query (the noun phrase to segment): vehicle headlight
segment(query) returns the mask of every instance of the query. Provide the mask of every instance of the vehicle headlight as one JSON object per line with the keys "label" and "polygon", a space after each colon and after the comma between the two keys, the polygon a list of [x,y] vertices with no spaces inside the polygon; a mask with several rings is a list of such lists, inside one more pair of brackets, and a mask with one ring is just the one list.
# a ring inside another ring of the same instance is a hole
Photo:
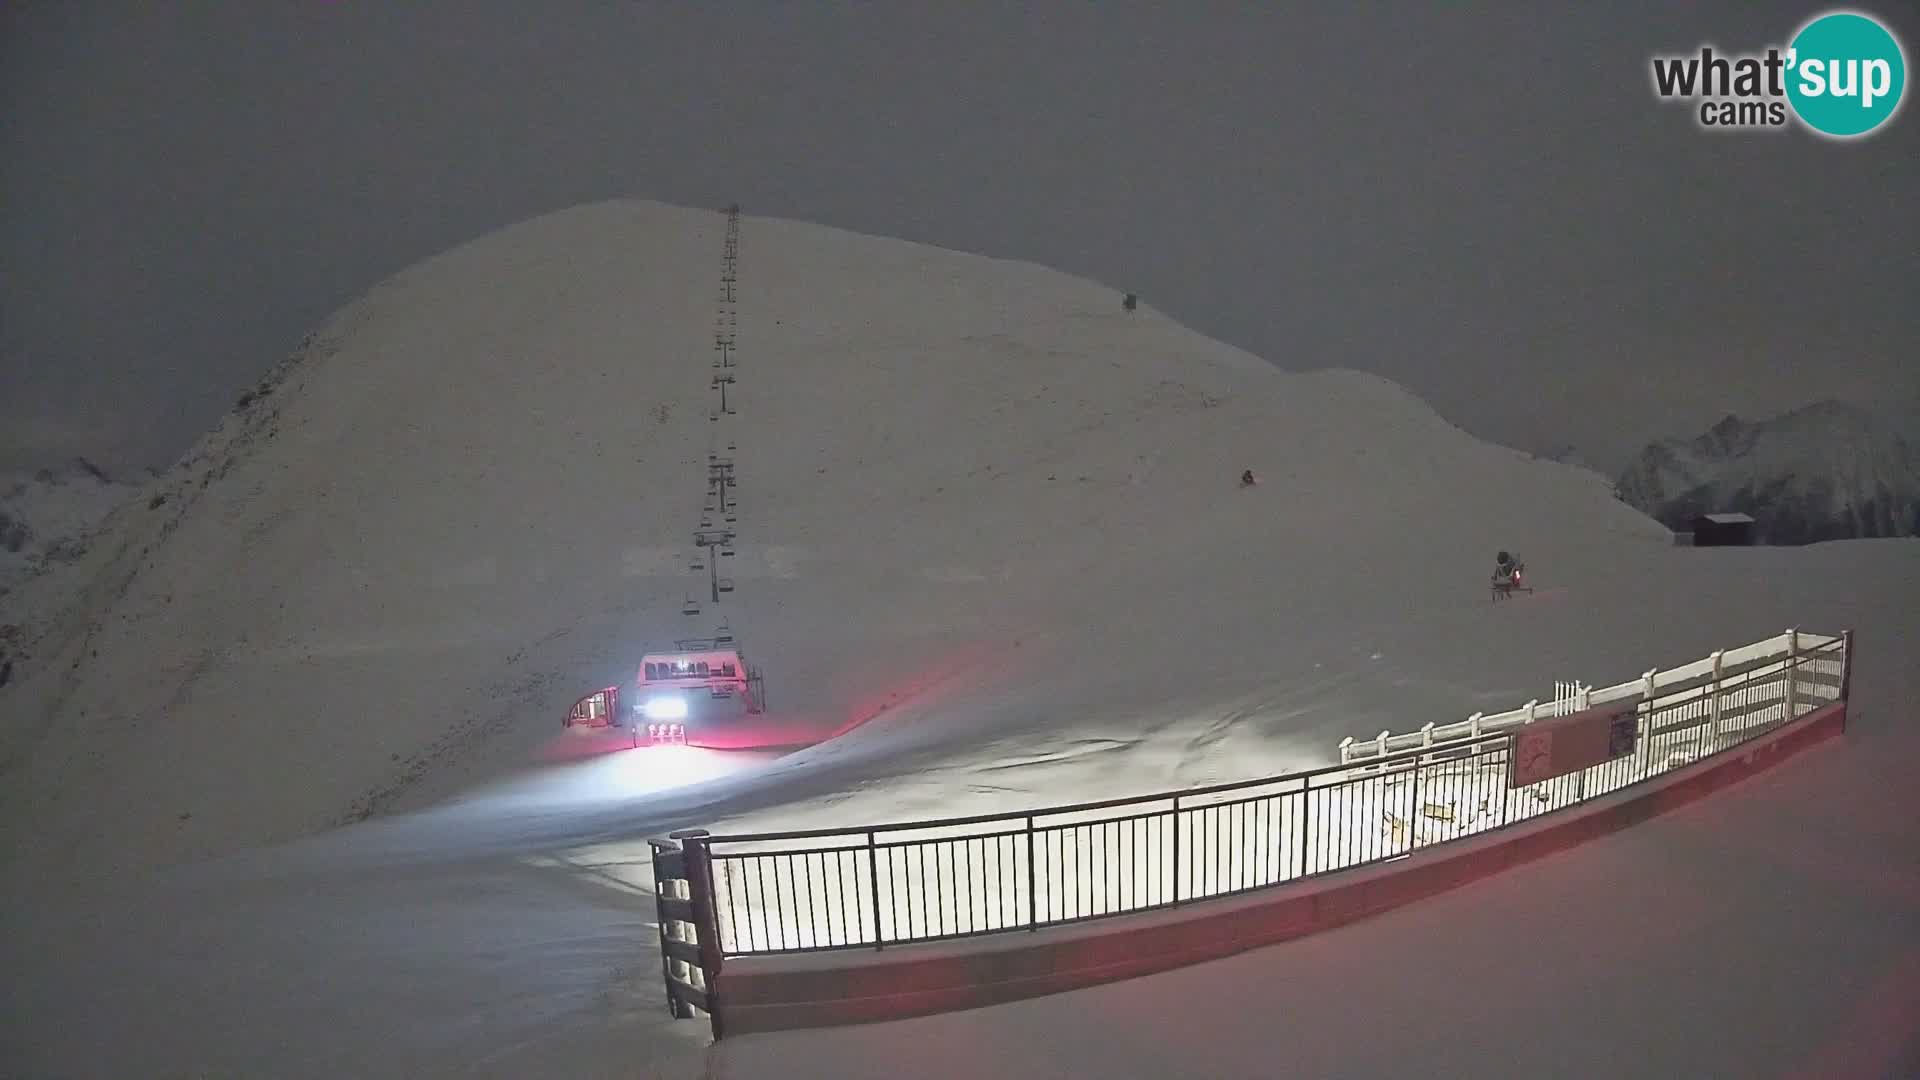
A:
{"label": "vehicle headlight", "polygon": [[687,714],[687,705],[683,698],[674,696],[652,698],[646,701],[643,711],[649,720],[667,720],[684,718]]}

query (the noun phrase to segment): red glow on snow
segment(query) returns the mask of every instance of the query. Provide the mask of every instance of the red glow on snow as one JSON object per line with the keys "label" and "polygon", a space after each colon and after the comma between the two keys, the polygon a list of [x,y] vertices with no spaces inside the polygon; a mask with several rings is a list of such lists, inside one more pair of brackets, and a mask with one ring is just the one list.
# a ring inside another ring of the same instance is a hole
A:
{"label": "red glow on snow", "polygon": [[632,749],[634,745],[631,731],[620,728],[599,728],[595,729],[568,729],[545,741],[536,747],[532,756],[535,760],[550,763],[585,760]]}
{"label": "red glow on snow", "polygon": [[831,734],[837,736],[878,718],[887,711],[904,705],[927,706],[950,700],[962,691],[982,685],[988,672],[1005,672],[1005,650],[992,645],[975,643],[958,647],[914,669],[897,672],[892,678],[879,683],[849,703],[844,720]]}
{"label": "red glow on snow", "polygon": [[[811,695],[818,704],[785,706],[777,683],[771,706],[759,714],[746,711],[744,695],[709,702],[704,694],[690,694],[693,712],[684,722],[684,745],[715,750],[789,750],[822,743],[904,707],[921,708],[946,702],[1009,673],[1014,655],[1003,644],[975,642],[950,647],[930,659],[907,665],[860,667],[852,675],[863,684],[850,698],[833,687],[812,688],[815,694],[794,693],[803,702]],[[638,740],[630,727],[575,725],[537,747],[534,758],[550,763],[584,760],[627,750],[644,753],[655,746],[647,731],[648,721],[639,721]],[[613,712],[627,709],[627,693],[614,698]],[[845,687],[845,675],[835,681]]]}
{"label": "red glow on snow", "polygon": [[1900,957],[1856,1000],[1847,1018],[1839,1024],[1839,1034],[1826,1042],[1812,1060],[1790,1076],[1808,1078],[1893,1076],[1915,1033],[1916,1017],[1920,1017],[1920,950],[1910,950]]}

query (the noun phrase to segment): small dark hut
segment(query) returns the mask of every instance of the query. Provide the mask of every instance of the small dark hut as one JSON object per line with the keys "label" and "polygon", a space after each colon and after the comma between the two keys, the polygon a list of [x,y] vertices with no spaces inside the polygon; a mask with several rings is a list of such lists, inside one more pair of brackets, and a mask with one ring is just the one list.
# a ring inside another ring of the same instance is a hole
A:
{"label": "small dark hut", "polygon": [[1692,544],[1697,547],[1734,546],[1750,546],[1754,543],[1755,519],[1745,513],[1710,513],[1694,517],[1692,524]]}

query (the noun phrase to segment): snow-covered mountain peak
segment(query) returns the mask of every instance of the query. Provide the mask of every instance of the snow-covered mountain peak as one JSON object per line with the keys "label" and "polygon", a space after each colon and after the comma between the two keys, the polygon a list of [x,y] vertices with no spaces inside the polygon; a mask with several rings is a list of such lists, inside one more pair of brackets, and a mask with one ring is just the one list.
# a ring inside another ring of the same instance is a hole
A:
{"label": "snow-covered mountain peak", "polygon": [[1739,510],[1755,517],[1764,542],[1792,544],[1839,538],[1901,536],[1920,532],[1920,440],[1912,437],[1911,424],[1888,419],[1856,405],[1825,399],[1770,419],[1750,423],[1730,414],[1693,439],[1669,439],[1649,445],[1617,481],[1621,498],[1674,528],[1682,528],[1698,513]]}

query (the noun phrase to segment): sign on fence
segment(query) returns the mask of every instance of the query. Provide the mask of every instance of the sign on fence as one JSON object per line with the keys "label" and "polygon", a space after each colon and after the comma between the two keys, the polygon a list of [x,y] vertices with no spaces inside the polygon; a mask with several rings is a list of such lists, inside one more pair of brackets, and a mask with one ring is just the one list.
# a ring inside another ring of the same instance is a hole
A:
{"label": "sign on fence", "polygon": [[1514,733],[1510,759],[1509,788],[1521,788],[1586,769],[1635,752],[1637,736],[1636,707],[1631,702],[1589,709],[1527,726]]}

